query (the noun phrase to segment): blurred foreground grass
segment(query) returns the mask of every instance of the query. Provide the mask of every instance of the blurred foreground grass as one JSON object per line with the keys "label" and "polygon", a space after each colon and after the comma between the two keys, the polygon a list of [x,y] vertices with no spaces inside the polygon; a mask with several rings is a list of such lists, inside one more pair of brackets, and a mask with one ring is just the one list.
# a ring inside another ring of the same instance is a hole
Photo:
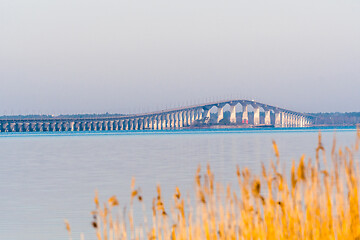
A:
{"label": "blurred foreground grass", "polygon": [[[160,186],[157,187],[157,196],[153,199],[152,210],[152,220],[148,220],[140,190],[135,188],[135,182],[133,178],[130,207],[127,213],[119,214],[117,197],[113,196],[105,204],[99,204],[97,193],[94,200],[96,209],[93,213],[94,220],[92,223],[98,240],[139,239],[235,239],[360,239],[359,194],[360,175],[358,162],[355,162],[354,155],[359,149],[360,131],[358,127],[356,141],[354,146],[341,149],[336,147],[335,138],[331,152],[331,158],[327,160],[320,133],[315,159],[306,159],[304,154],[297,165],[293,160],[291,171],[287,172],[280,168],[280,158],[276,143],[272,142],[277,161],[271,163],[268,169],[262,166],[262,174],[258,176],[253,174],[246,168],[236,170],[238,185],[235,189],[215,182],[214,175],[208,165],[205,174],[201,176],[199,167],[195,176],[195,191],[193,197],[184,197],[180,190],[176,187],[171,209],[165,209]],[[134,200],[142,203],[144,214],[143,225],[134,227],[133,207]],[[69,223],[65,221],[68,232],[71,240],[71,231]]]}

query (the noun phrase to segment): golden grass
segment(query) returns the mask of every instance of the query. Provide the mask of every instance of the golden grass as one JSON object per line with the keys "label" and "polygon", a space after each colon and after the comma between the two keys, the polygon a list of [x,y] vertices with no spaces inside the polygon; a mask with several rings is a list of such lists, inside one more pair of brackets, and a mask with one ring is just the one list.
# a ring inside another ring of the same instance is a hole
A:
{"label": "golden grass", "polygon": [[[152,212],[152,221],[148,223],[142,198],[135,186],[135,180],[132,181],[131,199],[129,212],[124,216],[118,215],[116,210],[119,204],[115,196],[111,197],[106,204],[100,205],[97,194],[94,198],[96,209],[93,213],[94,219],[93,225],[98,240],[139,239],[185,239],[279,239],[360,239],[359,192],[360,177],[358,164],[354,163],[354,153],[359,150],[360,132],[358,128],[356,144],[351,148],[337,149],[335,140],[332,148],[330,160],[326,159],[325,151],[319,133],[319,141],[316,151],[316,156],[314,160],[308,159],[303,154],[297,165],[293,162],[288,176],[280,170],[279,162],[280,157],[277,145],[273,142],[276,159],[267,170],[262,164],[262,174],[258,176],[251,173],[247,168],[241,169],[237,168],[237,173],[238,186],[233,189],[229,185],[225,186],[215,182],[213,173],[208,165],[205,175],[201,176],[200,166],[195,176],[195,201],[185,198],[178,188],[175,189],[171,209],[165,209],[160,186],[157,187],[157,196],[153,199]],[[141,226],[134,226],[133,207],[134,200],[143,203],[144,221]],[[67,222],[67,228],[71,237],[70,226]]]}

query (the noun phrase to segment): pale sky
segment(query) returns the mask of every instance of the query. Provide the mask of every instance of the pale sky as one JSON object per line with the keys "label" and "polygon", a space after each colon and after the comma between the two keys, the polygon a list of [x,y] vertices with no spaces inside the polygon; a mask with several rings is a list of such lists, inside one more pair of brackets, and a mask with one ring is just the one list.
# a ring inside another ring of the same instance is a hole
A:
{"label": "pale sky", "polygon": [[360,0],[303,0],[299,1],[285,0],[184,0],[180,1],[156,0],[0,0],[0,115],[40,113],[46,114],[77,113],[120,113],[146,111],[222,98],[242,98],[251,99],[301,112],[360,111]]}

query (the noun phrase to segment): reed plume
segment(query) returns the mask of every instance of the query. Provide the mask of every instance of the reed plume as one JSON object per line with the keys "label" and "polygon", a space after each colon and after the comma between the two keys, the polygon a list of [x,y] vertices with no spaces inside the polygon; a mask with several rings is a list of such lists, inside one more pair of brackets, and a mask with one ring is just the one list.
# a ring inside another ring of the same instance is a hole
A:
{"label": "reed plume", "polygon": [[[131,187],[131,202],[128,214],[128,219],[123,216],[112,217],[119,205],[115,196],[111,197],[104,205],[100,204],[96,192],[95,199],[95,207],[93,224],[98,240],[143,239],[176,240],[219,239],[223,240],[246,239],[360,239],[359,186],[360,181],[359,166],[355,159],[354,155],[359,148],[360,136],[360,131],[358,128],[355,146],[351,148],[337,149],[335,139],[331,153],[331,161],[327,161],[325,151],[320,133],[314,161],[303,154],[297,163],[293,160],[289,175],[279,167],[279,160],[280,156],[277,144],[273,140],[273,146],[276,159],[275,163],[271,162],[268,168],[262,165],[261,175],[255,175],[246,168],[241,169],[237,166],[236,173],[238,185],[234,189],[229,185],[225,186],[216,182],[210,166],[206,166],[206,170],[202,175],[200,165],[195,175],[195,188],[194,198],[186,197],[181,193],[180,188],[176,187],[170,209],[165,209],[161,188],[157,185],[157,196],[153,199],[152,212],[152,218],[149,225],[144,207],[144,224],[140,226],[134,226],[133,215],[133,201],[140,201],[143,205],[143,199],[139,194],[140,190],[135,188],[135,179]],[[66,225],[70,234],[70,225]]]}

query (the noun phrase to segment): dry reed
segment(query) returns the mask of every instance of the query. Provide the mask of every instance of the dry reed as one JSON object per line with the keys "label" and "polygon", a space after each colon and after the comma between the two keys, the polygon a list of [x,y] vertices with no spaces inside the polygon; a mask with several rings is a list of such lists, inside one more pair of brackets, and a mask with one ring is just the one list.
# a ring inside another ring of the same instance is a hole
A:
{"label": "dry reed", "polygon": [[[130,211],[121,215],[115,214],[119,204],[115,196],[111,197],[106,204],[100,205],[97,194],[95,200],[96,209],[93,213],[94,219],[93,225],[98,240],[143,239],[184,239],[277,239],[360,239],[359,194],[359,188],[360,178],[358,165],[354,161],[354,153],[359,149],[360,131],[358,127],[356,144],[353,148],[337,149],[335,139],[332,148],[330,162],[326,157],[320,134],[315,160],[306,159],[304,154],[296,165],[293,160],[289,177],[279,170],[279,161],[280,157],[277,145],[273,142],[276,159],[267,170],[262,164],[262,174],[258,176],[254,175],[246,168],[242,169],[238,167],[236,172],[238,183],[237,189],[232,189],[229,185],[225,187],[215,182],[214,175],[208,165],[205,173],[202,177],[199,166],[195,178],[195,202],[185,198],[178,188],[175,189],[171,208],[166,211],[160,186],[157,187],[157,196],[153,199],[152,214],[152,220],[150,226],[146,217],[144,204],[139,189],[135,189],[135,180],[132,181]],[[134,200],[142,203],[144,214],[144,222],[142,226],[134,226],[133,207]],[[70,235],[70,227],[67,222],[67,227]]]}

